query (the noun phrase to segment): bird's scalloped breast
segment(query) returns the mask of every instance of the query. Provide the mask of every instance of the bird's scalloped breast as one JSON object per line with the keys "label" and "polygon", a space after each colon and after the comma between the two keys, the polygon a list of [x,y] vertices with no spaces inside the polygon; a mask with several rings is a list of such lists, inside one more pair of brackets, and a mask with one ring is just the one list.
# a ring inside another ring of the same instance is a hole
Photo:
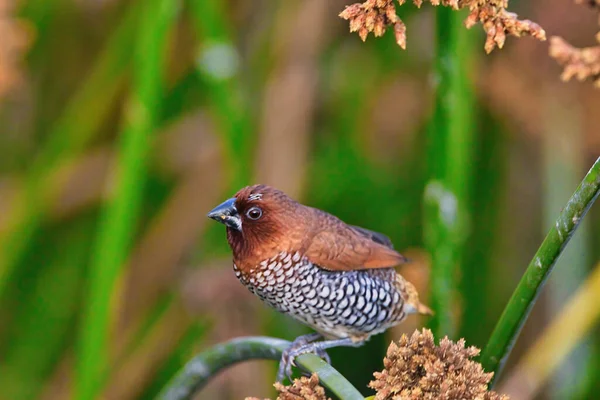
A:
{"label": "bird's scalloped breast", "polygon": [[337,271],[325,270],[311,263],[307,258],[301,257],[298,253],[290,254],[283,252],[272,258],[264,261],[244,274],[234,264],[234,269],[241,282],[266,303],[283,313],[291,316],[329,337],[339,338],[377,334],[400,322],[406,314],[402,294],[395,283],[396,273],[393,268],[373,270]]}

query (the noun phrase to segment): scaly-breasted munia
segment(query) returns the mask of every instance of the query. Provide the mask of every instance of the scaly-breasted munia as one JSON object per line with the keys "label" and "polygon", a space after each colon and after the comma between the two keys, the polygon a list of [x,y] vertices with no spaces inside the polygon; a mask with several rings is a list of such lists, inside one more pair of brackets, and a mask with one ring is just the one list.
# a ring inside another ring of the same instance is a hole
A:
{"label": "scaly-breasted munia", "polygon": [[[301,354],[312,352],[328,360],[325,349],[338,346],[361,346],[370,336],[380,333],[402,321],[407,314],[418,313],[431,314],[430,310],[420,302],[415,287],[395,271],[394,267],[405,262],[405,257],[395,251],[389,238],[379,233],[345,223],[331,214],[296,202],[280,191],[265,185],[256,185],[243,188],[232,198],[213,209],[207,216],[226,225],[228,241],[233,253],[233,268],[237,277],[249,290],[278,311],[291,316],[316,330],[319,333],[299,336],[283,354],[277,379],[281,382],[284,373],[290,376],[294,358]],[[314,342],[323,338],[327,340]]]}

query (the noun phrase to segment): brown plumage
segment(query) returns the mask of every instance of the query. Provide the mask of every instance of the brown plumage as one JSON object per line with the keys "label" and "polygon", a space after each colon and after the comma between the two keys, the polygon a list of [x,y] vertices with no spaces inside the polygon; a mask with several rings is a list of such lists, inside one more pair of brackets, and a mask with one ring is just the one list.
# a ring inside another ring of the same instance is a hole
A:
{"label": "brown plumage", "polygon": [[[300,204],[276,189],[263,185],[257,185],[244,188],[235,195],[238,212],[242,217],[244,230],[240,232],[228,228],[228,238],[234,252],[234,261],[243,270],[281,251],[300,251],[314,263],[325,269],[332,271],[345,271],[362,269],[394,267],[403,263],[407,260],[392,248],[389,239],[381,234],[347,224],[332,215],[320,210]],[[255,222],[244,215],[252,206],[261,206],[263,217]],[[259,200],[248,200],[253,193],[263,194]]]}
{"label": "brown plumage", "polygon": [[[402,321],[408,313],[432,313],[419,300],[415,288],[392,268],[407,261],[404,257],[393,249],[392,243],[385,235],[345,223],[336,217],[323,211],[303,205],[291,199],[282,192],[266,185],[256,185],[243,188],[233,197],[211,211],[208,216],[227,225],[227,238],[233,252],[234,270],[241,282],[268,304],[312,327],[320,334],[299,337],[283,356],[278,377],[280,381],[284,372],[289,375],[294,357],[305,352],[314,352],[326,358],[324,349],[338,345],[357,346],[374,334],[380,333]],[[322,336],[330,340],[314,343],[309,343]]]}

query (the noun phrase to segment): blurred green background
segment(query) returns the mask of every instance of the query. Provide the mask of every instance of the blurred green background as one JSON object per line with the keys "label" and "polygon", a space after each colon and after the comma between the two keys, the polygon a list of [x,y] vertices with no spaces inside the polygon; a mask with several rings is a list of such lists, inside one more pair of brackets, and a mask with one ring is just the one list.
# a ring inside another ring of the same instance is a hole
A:
{"label": "blurred green background", "polygon": [[[419,10],[409,4],[398,10],[408,28],[408,50],[400,51],[391,33],[362,42],[337,15],[350,2],[337,0],[136,0],[0,0],[0,399],[151,399],[192,354],[217,342],[243,335],[268,335],[291,339],[309,330],[261,305],[234,277],[223,227],[208,220],[205,213],[245,184],[268,183],[306,203],[326,210],[351,223],[385,233],[413,262],[400,269],[428,302],[432,260],[448,267],[433,286],[444,300],[435,332],[466,338],[467,344],[483,348],[507,300],[548,228],[600,150],[600,93],[589,84],[559,82],[560,69],[547,55],[547,44],[528,38],[508,38],[505,48],[486,57],[479,25],[467,32],[460,24],[465,14],[443,15],[427,4]],[[508,363],[507,375],[600,259],[600,213],[596,206],[577,233],[554,271]],[[596,326],[535,395],[541,399],[593,399],[600,390],[600,337]],[[569,2],[511,1],[511,9],[578,45],[592,45],[597,26],[595,13]],[[331,349],[333,365],[365,393],[373,371],[380,370],[388,341],[427,323],[414,317],[359,349]],[[276,364],[267,361],[237,366],[220,375],[198,398],[240,399],[246,396],[271,396]],[[447,227],[437,217],[436,201],[445,188],[453,195],[455,223]]]}

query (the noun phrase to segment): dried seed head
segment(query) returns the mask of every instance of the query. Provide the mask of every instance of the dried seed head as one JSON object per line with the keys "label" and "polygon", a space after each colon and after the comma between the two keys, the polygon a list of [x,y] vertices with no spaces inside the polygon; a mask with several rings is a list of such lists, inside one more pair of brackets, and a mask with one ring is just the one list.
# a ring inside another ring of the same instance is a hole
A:
{"label": "dried seed head", "polygon": [[462,338],[456,344],[446,337],[436,347],[431,330],[423,329],[422,332],[415,331],[410,338],[404,334],[397,343],[392,342],[388,349],[383,371],[374,373],[375,379],[369,386],[377,391],[375,398],[379,400],[406,399],[416,400],[425,399],[468,400],[472,399],[483,400],[505,400],[509,398],[487,390],[487,386],[494,373],[484,373],[482,365],[470,359],[479,354],[479,350],[474,347],[465,348],[465,342]]}
{"label": "dried seed head", "polygon": [[[550,39],[550,45],[549,52],[550,56],[556,59],[559,64],[563,66],[563,72],[560,77],[564,81],[568,81],[574,77],[580,81],[588,79],[592,79],[596,87],[600,89],[600,46],[581,48],[576,48],[572,46],[562,38],[555,36]],[[600,0],[575,0],[575,4],[587,4],[597,11],[600,11]],[[600,43],[600,31],[596,35],[596,40]],[[598,23],[600,24],[600,18]]]}
{"label": "dried seed head", "polygon": [[498,48],[502,48],[505,42],[506,37],[504,29],[499,23],[496,27],[496,34],[494,37],[494,41]]}
{"label": "dried seed head", "polygon": [[362,26],[358,31],[359,36],[363,42],[365,42],[369,32],[368,29],[364,26]]}
{"label": "dried seed head", "polygon": [[392,4],[389,4],[385,7],[384,12],[386,18],[388,22],[395,23],[401,19],[397,16],[395,7],[392,2]]}
{"label": "dried seed head", "polygon": [[367,29],[369,32],[373,32],[375,27],[375,22],[378,15],[377,11],[372,10],[368,12],[367,12],[364,25]]}
{"label": "dried seed head", "polygon": [[357,16],[362,13],[362,5],[358,3],[357,4],[353,4],[346,7],[339,15],[342,18],[346,20],[351,20],[353,19]]}
{"label": "dried seed head", "polygon": [[444,6],[450,7],[455,10],[458,10],[459,8],[459,4],[458,0],[444,0],[443,3]]}
{"label": "dried seed head", "polygon": [[495,48],[496,44],[494,39],[496,35],[496,27],[495,25],[491,25],[488,29],[486,29],[487,36],[486,37],[486,41],[484,47],[485,50],[488,54]]}
{"label": "dried seed head", "polygon": [[[297,379],[296,378],[292,384],[293,385],[285,386],[278,382],[274,384],[275,389],[279,392],[277,400],[332,400],[326,397],[324,388],[319,385],[319,379],[316,373],[313,373],[310,378],[304,377]],[[262,400],[256,397],[246,397],[245,400]]]}
{"label": "dried seed head", "polygon": [[537,39],[542,41],[546,40],[546,35],[544,30],[537,24],[529,20],[519,20],[517,14],[509,12],[505,9],[507,5],[507,1],[490,0],[489,1],[475,0],[461,2],[462,7],[469,7],[470,13],[465,22],[467,28],[474,26],[477,22],[481,22],[487,37],[485,48],[486,53],[490,53],[495,47],[502,48],[505,42],[507,34],[518,37],[525,35],[529,35]]}
{"label": "dried seed head", "polygon": [[386,29],[385,22],[384,18],[380,15],[378,15],[375,20],[373,32],[376,37],[382,36],[385,32]]}
{"label": "dried seed head", "polygon": [[[357,32],[362,40],[365,41],[369,33],[373,33],[377,37],[382,36],[388,27],[393,26],[394,28],[397,43],[404,49],[406,45],[405,30],[404,24],[396,14],[396,7],[393,0],[367,0],[367,1],[350,5],[338,15],[342,18],[349,21],[351,32]],[[403,4],[405,0],[398,0],[399,5]]]}
{"label": "dried seed head", "polygon": [[476,24],[479,19],[479,11],[477,10],[472,10],[464,22],[466,28],[469,29]]}
{"label": "dried seed head", "polygon": [[364,22],[362,19],[364,18],[362,18],[357,17],[350,20],[350,32],[355,32],[362,28]]}
{"label": "dried seed head", "polygon": [[556,59],[559,64],[564,68],[561,78],[564,81],[568,81],[574,77],[580,81],[587,79],[592,79],[597,87],[600,87],[600,46],[591,47],[579,49],[572,46],[562,38],[554,36],[550,40],[550,56]]}
{"label": "dried seed head", "polygon": [[296,400],[300,399],[313,400],[331,400],[326,397],[324,388],[319,385],[319,379],[316,373],[313,373],[310,378],[302,377],[299,379],[295,379],[292,385],[288,386],[284,386],[279,383],[275,383],[274,386],[279,393],[277,400]]}
{"label": "dried seed head", "polygon": [[[427,0],[434,6],[442,5],[456,10],[467,8],[470,12],[465,22],[465,27],[470,28],[480,21],[487,35],[485,50],[489,54],[495,47],[502,48],[508,35],[519,37],[525,35],[529,35],[541,41],[547,40],[545,32],[538,24],[528,20],[519,20],[517,15],[506,10],[509,0]],[[406,49],[406,31],[405,26],[396,13],[396,6],[393,0],[368,0],[362,3],[357,3],[347,7],[339,16],[350,21],[350,32],[358,31],[361,39],[365,40],[369,32],[373,32],[375,36],[382,36],[388,26],[393,26],[398,45],[402,48]],[[417,7],[422,6],[423,0],[412,0]],[[400,7],[406,0],[396,0]],[[592,0],[596,6],[600,0]]]}
{"label": "dried seed head", "polygon": [[402,21],[398,21],[398,22],[394,24],[394,30],[396,42],[404,51],[406,48],[406,28],[403,22]]}

